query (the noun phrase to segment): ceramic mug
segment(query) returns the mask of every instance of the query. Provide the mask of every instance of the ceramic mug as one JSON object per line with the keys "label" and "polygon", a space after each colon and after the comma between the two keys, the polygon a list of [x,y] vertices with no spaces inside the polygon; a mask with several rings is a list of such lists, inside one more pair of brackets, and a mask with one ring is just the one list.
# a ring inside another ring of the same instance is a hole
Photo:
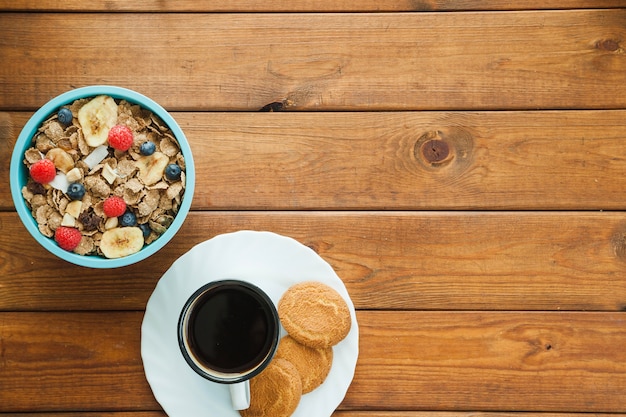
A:
{"label": "ceramic mug", "polygon": [[230,279],[211,282],[201,287],[187,300],[181,312],[178,324],[178,340],[181,351],[186,361],[195,372],[208,380],[229,385],[233,409],[240,410],[248,408],[250,403],[249,379],[261,372],[270,362],[277,349],[280,333],[280,323],[275,305],[266,293],[256,286],[244,281]]}

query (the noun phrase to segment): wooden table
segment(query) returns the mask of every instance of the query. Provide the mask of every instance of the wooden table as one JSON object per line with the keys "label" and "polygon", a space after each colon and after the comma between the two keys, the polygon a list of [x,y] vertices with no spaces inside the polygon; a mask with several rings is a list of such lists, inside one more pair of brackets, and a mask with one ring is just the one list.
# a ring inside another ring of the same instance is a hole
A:
{"label": "wooden table", "polygon": [[[531,413],[626,413],[626,21],[625,0],[395,0],[155,1],[0,0],[0,163],[0,290],[0,415],[55,417],[164,417],[145,378],[140,355],[140,327],[147,300],[164,271],[191,247],[218,234],[244,229],[272,231],[292,237],[316,250],[342,277],[355,304],[360,328],[360,354],[354,381],[334,417],[437,417]],[[199,174],[192,210],[180,233],[156,256],[133,266],[107,271],[79,268],[56,258],[37,245],[19,221],[10,198],[8,167],[14,141],[31,114],[49,99],[74,87],[107,83],[133,89],[152,98],[171,111],[191,142]]]}

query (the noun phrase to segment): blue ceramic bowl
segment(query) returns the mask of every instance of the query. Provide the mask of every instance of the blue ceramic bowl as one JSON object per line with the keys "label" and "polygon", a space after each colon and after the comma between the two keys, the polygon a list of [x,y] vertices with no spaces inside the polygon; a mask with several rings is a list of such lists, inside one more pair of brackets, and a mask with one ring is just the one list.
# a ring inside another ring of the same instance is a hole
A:
{"label": "blue ceramic bowl", "polygon": [[[60,258],[77,265],[94,268],[114,268],[130,265],[145,259],[154,254],[168,243],[181,227],[190,209],[193,197],[195,185],[195,172],[191,149],[181,128],[168,112],[158,104],[144,95],[128,89],[112,86],[99,85],[80,88],[66,92],[54,98],[44,105],[31,117],[22,130],[16,142],[11,159],[10,170],[10,185],[13,201],[19,216],[29,233],[47,250]],[[107,95],[117,99],[123,99],[131,103],[137,104],[153,113],[166,123],[179,143],[181,151],[185,159],[186,170],[186,188],[178,212],[169,228],[155,241],[143,247],[139,252],[122,258],[110,259],[96,255],[81,255],[61,249],[54,240],[43,235],[38,229],[38,225],[24,199],[21,190],[27,182],[29,175],[28,169],[23,163],[25,151],[32,146],[32,140],[39,127],[46,120],[61,107],[82,98],[94,97],[100,95]]]}

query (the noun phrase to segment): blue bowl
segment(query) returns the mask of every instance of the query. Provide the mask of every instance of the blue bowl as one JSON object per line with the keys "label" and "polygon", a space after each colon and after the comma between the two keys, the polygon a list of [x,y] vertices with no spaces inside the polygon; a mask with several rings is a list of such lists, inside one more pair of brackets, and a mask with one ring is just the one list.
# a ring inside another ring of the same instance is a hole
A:
{"label": "blue bowl", "polygon": [[[131,90],[113,86],[98,85],[80,88],[66,92],[52,99],[43,106],[31,117],[22,130],[16,142],[11,159],[10,170],[10,187],[14,204],[21,220],[30,234],[47,250],[60,258],[77,265],[94,268],[114,268],[130,265],[145,259],[154,254],[168,243],[181,227],[191,207],[195,186],[195,172],[191,149],[182,130],[170,114],[161,106],[146,96]],[[78,99],[97,96],[107,95],[117,99],[123,99],[133,104],[137,104],[153,113],[166,123],[177,140],[185,160],[186,170],[186,188],[178,212],[169,228],[155,241],[145,246],[137,253],[121,258],[110,259],[97,255],[79,255],[60,248],[54,240],[45,236],[39,231],[37,223],[26,203],[21,192],[29,177],[28,169],[23,163],[25,151],[32,146],[32,140],[38,129],[44,121],[57,112],[60,107],[71,103]]]}

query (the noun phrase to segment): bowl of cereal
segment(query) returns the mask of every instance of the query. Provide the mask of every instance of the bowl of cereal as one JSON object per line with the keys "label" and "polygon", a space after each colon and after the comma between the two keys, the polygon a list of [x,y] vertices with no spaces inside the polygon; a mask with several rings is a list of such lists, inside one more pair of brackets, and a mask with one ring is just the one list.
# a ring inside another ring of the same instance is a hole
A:
{"label": "bowl of cereal", "polygon": [[29,233],[46,249],[60,258],[77,265],[95,268],[112,268],[126,266],[147,258],[163,247],[181,227],[190,209],[195,185],[195,171],[190,147],[181,128],[166,110],[148,97],[128,89],[112,86],[90,86],[69,91],[54,98],[39,109],[28,121],[19,135],[13,151],[10,167],[10,185],[13,201],[19,216]]}

